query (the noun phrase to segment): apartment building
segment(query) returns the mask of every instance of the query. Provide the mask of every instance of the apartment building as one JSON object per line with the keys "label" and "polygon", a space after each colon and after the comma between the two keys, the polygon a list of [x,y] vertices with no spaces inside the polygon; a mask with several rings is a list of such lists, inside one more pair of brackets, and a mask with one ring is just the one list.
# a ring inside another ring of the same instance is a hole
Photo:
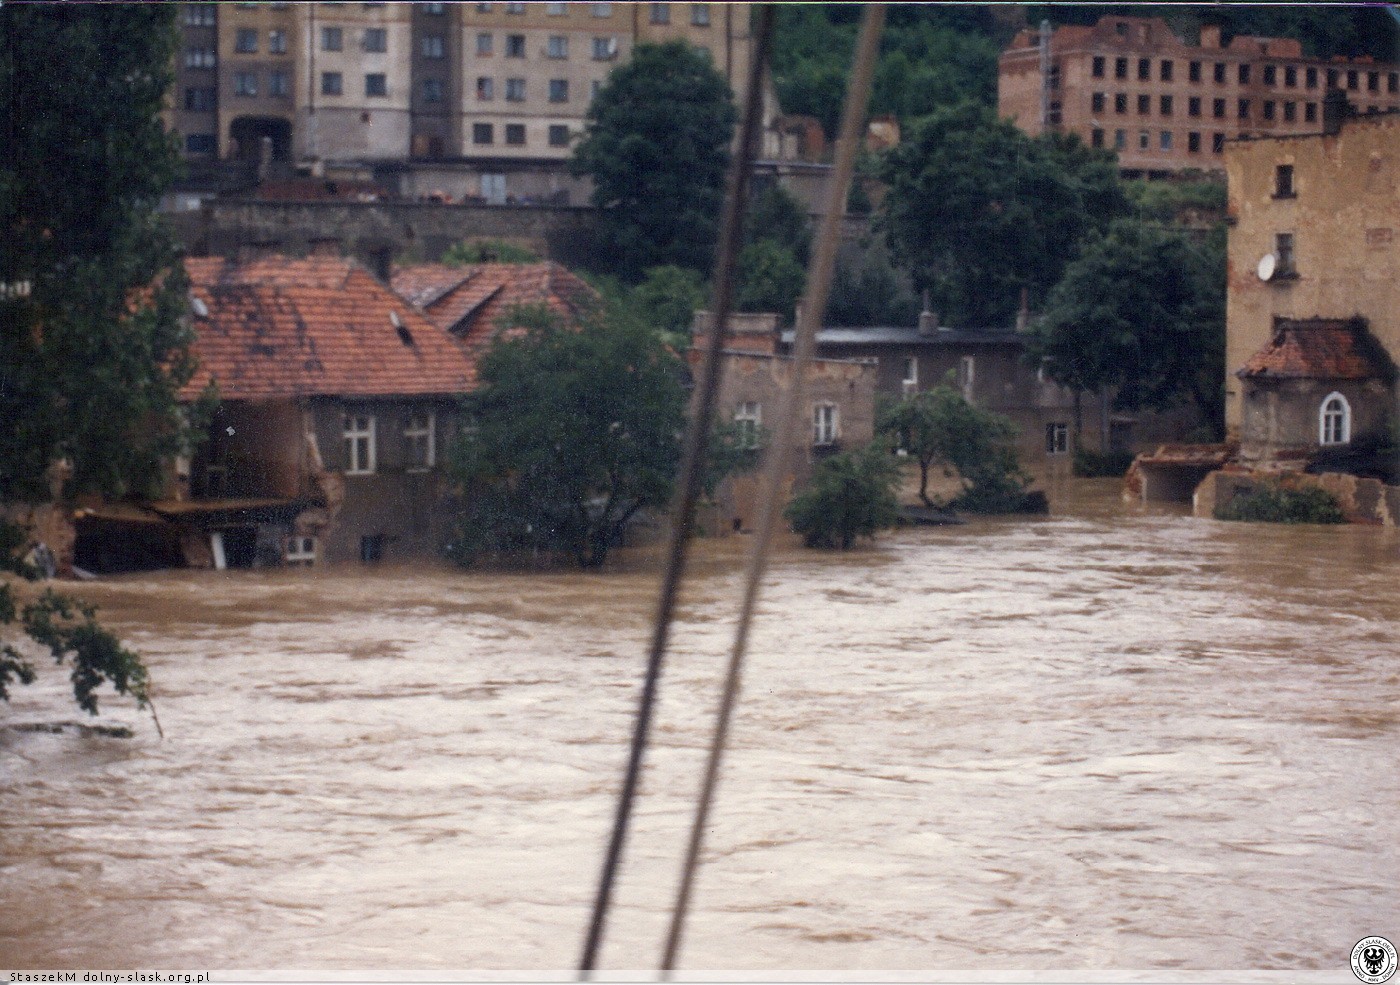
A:
{"label": "apartment building", "polygon": [[1048,131],[1074,133],[1091,146],[1115,149],[1125,174],[1158,176],[1189,169],[1223,171],[1225,142],[1241,136],[1280,135],[1320,132],[1324,92],[1339,88],[1364,111],[1400,108],[1400,66],[1364,58],[1329,61],[1305,57],[1297,40],[1238,36],[1224,46],[1219,27],[1202,26],[1199,45],[1187,44],[1160,18],[1105,16],[1094,26],[1063,26],[1048,32],[1023,29],[999,58],[999,112],[1033,136]]}
{"label": "apartment building", "polygon": [[[588,105],[614,66],[625,62],[636,44],[682,38],[709,52],[716,66],[737,89],[748,69],[751,46],[749,4],[552,2],[464,3],[272,3],[183,3],[180,21],[183,39],[176,66],[176,90],[167,119],[188,158],[258,158],[270,144],[273,160],[296,161],[476,160],[557,162],[566,159],[582,128]],[[499,198],[498,182],[482,178],[480,192],[486,198]]]}

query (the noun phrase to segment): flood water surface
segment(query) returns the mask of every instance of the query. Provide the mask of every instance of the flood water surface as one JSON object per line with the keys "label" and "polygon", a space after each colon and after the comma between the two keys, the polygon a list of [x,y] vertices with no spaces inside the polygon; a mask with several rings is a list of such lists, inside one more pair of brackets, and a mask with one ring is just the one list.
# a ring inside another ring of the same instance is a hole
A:
{"label": "flood water surface", "polygon": [[[1083,483],[1054,495],[1054,516],[898,532],[848,555],[782,549],[772,563],[681,962],[685,970],[1106,969],[1317,969],[1342,972],[1358,938],[1400,930],[1400,659],[1396,654],[1400,537],[1390,529],[1234,525],[1121,507],[1112,484]],[[120,577],[79,588],[150,665],[166,741],[131,706],[109,699],[100,722],[133,724],[135,739],[0,730],[0,965],[19,968],[568,969],[577,961],[635,710],[658,574],[640,553],[601,574],[461,572],[447,568],[154,574]],[[602,957],[603,968],[656,967],[727,649],[747,537],[701,543],[666,674],[643,791]],[[41,685],[20,689],[0,724],[72,718],[61,672],[45,666]]]}

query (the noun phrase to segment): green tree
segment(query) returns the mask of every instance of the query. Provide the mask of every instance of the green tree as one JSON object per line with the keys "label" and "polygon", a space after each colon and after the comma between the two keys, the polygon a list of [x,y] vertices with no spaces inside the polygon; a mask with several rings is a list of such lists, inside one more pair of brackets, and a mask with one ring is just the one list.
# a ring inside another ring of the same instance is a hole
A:
{"label": "green tree", "polygon": [[[117,693],[133,696],[139,708],[151,707],[146,669],[138,656],[123,646],[116,636],[96,623],[94,607],[49,589],[23,605],[15,589],[20,582],[5,575],[31,581],[38,579],[37,569],[17,556],[25,545],[25,533],[13,524],[0,523],[0,628],[17,624],[30,641],[48,650],[58,665],[70,661],[74,699],[81,708],[92,715],[98,714],[97,688],[109,682]],[[13,684],[29,685],[38,677],[34,667],[14,639],[0,641],[0,701],[9,701]]]}
{"label": "green tree", "polygon": [[508,241],[496,239],[467,240],[454,244],[442,255],[441,263],[456,266],[493,262],[500,263],[536,263],[542,259],[539,255],[527,248]]}
{"label": "green tree", "polygon": [[0,145],[0,499],[48,499],[45,471],[54,460],[67,457],[73,468],[65,493],[95,492],[115,496],[154,490],[164,458],[186,448],[191,433],[178,411],[176,394],[192,373],[185,320],[187,285],[171,238],[156,212],[158,199],[177,169],[175,149],[159,120],[176,46],[173,5],[6,4],[0,10],[0,91],[5,94],[5,131]]}
{"label": "green tree", "polygon": [[1110,155],[1086,148],[1075,138],[1031,138],[986,107],[966,102],[923,119],[905,141],[885,154],[881,175],[890,188],[876,222],[886,232],[895,261],[911,273],[917,288],[927,289],[946,322],[969,327],[1007,326],[1015,316],[1024,290],[1030,305],[1036,308],[1058,280],[1086,234],[1102,228],[1128,208]]}
{"label": "green tree", "polygon": [[738,281],[736,304],[738,310],[746,312],[777,312],[788,322],[792,321],[796,304],[804,288],[806,273],[791,251],[773,240],[764,239],[744,247],[738,256]]}
{"label": "green tree", "polygon": [[900,516],[896,492],[899,481],[899,466],[885,448],[874,443],[862,449],[839,453],[822,460],[815,469],[810,486],[793,498],[785,511],[794,531],[801,535],[807,547],[850,549],[858,537],[873,537],[878,531],[896,526]]}
{"label": "green tree", "polygon": [[570,166],[575,174],[591,176],[604,264],[625,280],[635,283],[649,267],[672,264],[705,273],[711,265],[736,114],[726,81],[703,51],[678,40],[658,45],[639,44],[628,62],[614,70],[588,109],[585,135],[576,147]]}
{"label": "green tree", "polygon": [[1008,417],[972,406],[951,384],[945,382],[908,398],[881,404],[877,416],[877,431],[892,436],[916,461],[920,470],[919,497],[926,505],[934,506],[926,491],[931,466],[940,465],[947,476],[959,475],[964,487],[952,504],[978,512],[1010,512],[1020,510],[1030,478],[1020,469],[1014,446],[1016,427]]}
{"label": "green tree", "polygon": [[454,470],[464,484],[468,504],[463,520],[463,559],[484,552],[510,553],[540,551],[567,556],[586,568],[601,565],[638,510],[662,508],[669,503],[678,462],[685,398],[679,361],[650,328],[618,309],[591,312],[579,326],[565,325],[543,307],[516,308],[480,364],[480,388],[465,400],[465,426],[452,456]]}
{"label": "green tree", "polygon": [[[1218,236],[1201,241],[1184,232],[1122,219],[1086,247],[1081,257],[1069,265],[1048,299],[1043,315],[1034,325],[1030,357],[1040,360],[1050,378],[1078,393],[1113,389],[1116,409],[1164,409],[1189,399],[1217,434],[1223,426],[1225,269],[1223,244]],[[1076,419],[1076,445],[1080,426]]]}
{"label": "green tree", "polygon": [[648,269],[643,279],[626,297],[626,302],[638,318],[659,332],[667,343],[682,350],[689,346],[694,312],[705,307],[706,289],[704,280],[697,272],[673,265],[667,265]]}
{"label": "green tree", "polygon": [[809,259],[812,234],[809,213],[797,197],[778,184],[770,184],[755,196],[745,218],[745,245],[765,241],[771,241],[787,249],[798,263],[805,266]]}

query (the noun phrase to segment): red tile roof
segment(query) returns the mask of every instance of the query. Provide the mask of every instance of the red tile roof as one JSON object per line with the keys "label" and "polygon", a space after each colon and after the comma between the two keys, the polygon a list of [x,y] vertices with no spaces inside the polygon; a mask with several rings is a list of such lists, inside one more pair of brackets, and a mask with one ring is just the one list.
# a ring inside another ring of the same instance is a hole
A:
{"label": "red tile roof", "polygon": [[1354,318],[1349,320],[1325,319],[1290,320],[1276,318],[1274,334],[1270,342],[1251,357],[1237,374],[1241,378],[1392,379],[1395,373],[1394,365],[1382,346],[1369,332],[1363,319]]}
{"label": "red tile roof", "polygon": [[505,314],[516,305],[543,304],[567,321],[576,321],[588,306],[598,301],[598,294],[592,287],[557,262],[523,264],[489,263],[453,267],[441,264],[424,264],[396,268],[392,278],[393,287],[401,296],[420,307],[435,324],[449,331],[475,349],[489,343]]}
{"label": "red tile roof", "polygon": [[325,257],[295,259],[276,255],[241,264],[219,258],[186,259],[192,294],[208,315],[196,308],[192,321],[196,337],[191,349],[200,366],[181,396],[195,398],[213,378],[225,400],[321,395],[370,396],[453,394],[469,391],[476,382],[475,361],[449,335],[362,268],[347,260]]}

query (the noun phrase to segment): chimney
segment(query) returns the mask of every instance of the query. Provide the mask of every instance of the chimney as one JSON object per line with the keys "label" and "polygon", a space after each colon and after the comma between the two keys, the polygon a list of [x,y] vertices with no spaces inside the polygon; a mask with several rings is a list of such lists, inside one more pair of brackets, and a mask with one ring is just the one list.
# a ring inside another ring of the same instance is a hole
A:
{"label": "chimney", "polygon": [[1343,120],[1351,114],[1351,109],[1344,91],[1338,88],[1330,88],[1324,97],[1322,111],[1323,135],[1334,136],[1340,133]]}
{"label": "chimney", "polygon": [[1221,27],[1218,25],[1202,25],[1200,29],[1200,48],[1216,50],[1220,49],[1221,45]]}
{"label": "chimney", "polygon": [[926,310],[920,313],[918,321],[918,331],[921,336],[929,336],[940,330],[939,317],[936,313]]}

